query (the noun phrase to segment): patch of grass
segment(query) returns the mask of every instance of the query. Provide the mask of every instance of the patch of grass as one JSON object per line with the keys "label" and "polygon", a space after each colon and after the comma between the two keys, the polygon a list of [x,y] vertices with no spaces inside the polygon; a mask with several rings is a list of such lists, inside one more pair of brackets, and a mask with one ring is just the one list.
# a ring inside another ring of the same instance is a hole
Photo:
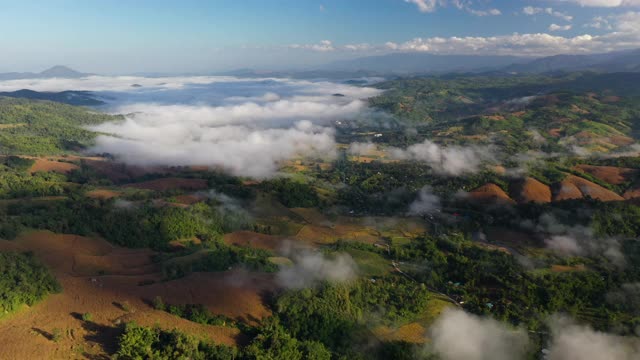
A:
{"label": "patch of grass", "polygon": [[268,260],[272,263],[281,266],[289,266],[293,265],[293,263],[289,258],[283,257],[269,257]]}
{"label": "patch of grass", "polygon": [[63,336],[63,332],[62,329],[58,328],[54,328],[51,333],[51,340],[57,343],[61,341]]}
{"label": "patch of grass", "polygon": [[391,268],[390,262],[378,254],[362,250],[354,249],[349,249],[344,251],[352,256],[363,276],[372,277],[384,276],[384,275],[388,274]]}
{"label": "patch of grass", "polygon": [[427,327],[435,321],[439,317],[442,312],[451,307],[454,306],[451,302],[444,298],[440,295],[432,293],[430,297],[426,308],[423,314],[419,317],[419,322],[427,326]]}

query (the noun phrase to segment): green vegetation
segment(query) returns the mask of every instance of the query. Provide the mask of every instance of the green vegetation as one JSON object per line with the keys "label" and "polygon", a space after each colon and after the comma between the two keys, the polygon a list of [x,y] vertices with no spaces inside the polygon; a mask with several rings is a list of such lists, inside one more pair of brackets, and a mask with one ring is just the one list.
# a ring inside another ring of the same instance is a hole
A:
{"label": "green vegetation", "polygon": [[277,198],[281,203],[290,208],[301,207],[314,207],[319,205],[319,198],[313,187],[308,184],[295,181],[285,178],[277,179],[262,183],[262,187],[264,191],[274,193]]}
{"label": "green vegetation", "polygon": [[187,304],[183,305],[173,304],[165,304],[160,297],[156,297],[153,302],[153,306],[157,310],[165,311],[179,317],[184,318],[197,323],[205,325],[222,326],[227,326],[234,327],[239,325],[234,320],[223,315],[213,315],[207,308],[200,304]]}
{"label": "green vegetation", "polygon": [[[569,152],[576,145],[591,151],[608,152],[625,146],[619,140],[637,133],[636,119],[640,118],[640,109],[636,98],[626,97],[616,101],[609,101],[611,94],[640,97],[638,91],[626,91],[631,80],[619,78],[618,74],[597,75],[585,73],[554,77],[544,76],[452,76],[405,79],[386,82],[376,85],[387,92],[370,100],[372,106],[392,113],[403,123],[416,127],[417,133],[412,135],[405,133],[402,126],[396,130],[383,130],[385,142],[395,146],[404,146],[430,138],[443,143],[469,143],[492,144],[498,146],[504,155],[512,155],[530,150],[542,151],[546,153]],[[619,87],[604,80],[612,77],[621,81]]]}
{"label": "green vegetation", "polygon": [[66,179],[63,175],[52,173],[40,173],[30,174],[28,171],[33,164],[35,160],[13,156],[0,157],[0,199],[5,198],[17,198],[30,197],[53,196],[61,195],[68,190],[68,184],[65,183]]}
{"label": "green vegetation", "polygon": [[[163,261],[163,272],[166,279],[174,279],[183,277],[193,272],[214,272],[227,271],[232,267],[238,265],[249,270],[267,272],[275,272],[278,267],[268,259],[273,255],[269,252],[264,250],[245,247],[229,246],[219,241],[209,241],[203,246],[201,251],[188,255],[183,258],[171,256],[168,260]],[[196,250],[195,248],[189,251]]]}
{"label": "green vegetation", "polygon": [[90,145],[97,133],[84,129],[85,126],[96,125],[108,121],[117,120],[121,118],[89,111],[84,109],[63,104],[43,101],[34,101],[0,97],[0,154],[41,155],[61,154],[80,150]]}
{"label": "green vegetation", "polygon": [[187,208],[156,206],[152,202],[134,203],[111,200],[107,202],[89,199],[69,199],[62,201],[39,203],[11,203],[6,210],[8,216],[4,217],[0,222],[5,227],[32,228],[45,229],[60,233],[71,233],[83,235],[100,234],[113,243],[127,247],[150,247],[156,249],[163,249],[168,247],[170,241],[193,238],[216,239],[223,233],[235,230],[235,226],[248,227],[245,215],[218,208],[215,202],[208,203],[199,203]]}
{"label": "green vegetation", "polygon": [[61,288],[53,276],[40,262],[36,260],[32,254],[28,253],[7,252],[7,253],[0,252],[0,289],[0,317],[6,314],[17,310],[20,306],[25,304],[30,306],[41,300],[49,294],[61,291]]}
{"label": "green vegetation", "polygon": [[[513,204],[511,207],[489,206],[461,199],[460,191],[470,191],[490,182],[508,192],[520,184],[501,169],[483,170],[463,177],[443,176],[419,162],[390,161],[381,154],[374,162],[360,162],[344,153],[330,167],[305,163],[305,174],[246,185],[241,179],[211,171],[168,169],[169,174],[127,174],[123,180],[105,180],[98,170],[82,162],[79,169],[67,174],[29,173],[34,161],[15,154],[64,154],[90,146],[96,134],[85,127],[118,118],[47,102],[0,99],[0,238],[13,239],[26,229],[46,229],[58,233],[98,236],[123,247],[153,249],[157,254],[154,259],[167,282],[196,272],[224,272],[237,267],[248,271],[274,273],[279,267],[271,260],[282,254],[251,247],[227,245],[222,235],[241,229],[308,242],[306,230],[328,233],[323,253],[348,253],[358,266],[358,278],[346,283],[321,282],[305,289],[279,289],[263,295],[272,316],[253,326],[221,314],[213,314],[203,304],[167,304],[158,296],[152,307],[206,326],[236,326],[245,340],[238,349],[212,343],[176,331],[170,331],[130,323],[123,327],[116,353],[118,359],[387,359],[432,358],[416,351],[423,346],[376,339],[373,329],[430,326],[444,307],[455,306],[539,333],[542,345],[548,330],[545,322],[549,314],[565,313],[602,331],[631,335],[640,324],[638,304],[625,296],[626,285],[640,282],[640,206],[633,202],[600,202],[590,198],[549,203]],[[383,128],[371,123],[339,127],[337,139],[345,144],[357,141],[373,141],[382,148],[403,147],[429,139],[444,145],[490,145],[495,148],[496,162],[510,169],[521,168],[544,184],[555,185],[569,175],[577,175],[619,194],[638,188],[638,176],[613,184],[573,169],[578,164],[621,166],[640,169],[639,157],[580,158],[566,155],[568,151],[625,152],[638,133],[640,103],[636,89],[629,97],[614,98],[610,96],[626,86],[589,87],[612,79],[599,74],[567,74],[558,76],[449,76],[391,80],[378,86],[388,91],[371,100],[371,104],[397,117]],[[54,278],[30,254],[0,253],[0,311],[13,312],[22,304],[31,304],[60,289]],[[544,247],[553,232],[540,224],[546,215],[565,228],[579,228],[586,235],[613,248],[561,256]],[[428,185],[441,200],[438,210],[420,220],[425,233],[405,229],[389,218],[389,226],[374,216],[404,217],[419,191]],[[171,176],[204,179],[212,191],[180,202],[187,192],[175,188],[166,191],[138,190],[119,185]],[[116,190],[119,199],[93,199],[86,194],[96,189]],[[526,232],[527,236],[482,237],[498,225],[500,230]],[[315,208],[320,212],[291,211],[289,208]],[[366,240],[339,234],[366,233]],[[86,324],[95,316],[88,312],[80,316]],[[532,161],[520,161],[516,154],[531,155]],[[133,312],[126,301],[120,308]],[[538,238],[524,239],[535,232]]]}
{"label": "green vegetation", "polygon": [[125,326],[124,333],[120,336],[116,355],[117,359],[122,360],[153,359],[186,359],[203,360],[207,359],[216,360],[227,360],[236,359],[237,351],[233,348],[221,345],[216,345],[204,342],[187,335],[176,330],[172,331],[164,331],[157,328],[150,328],[137,325],[133,323],[130,323]]}

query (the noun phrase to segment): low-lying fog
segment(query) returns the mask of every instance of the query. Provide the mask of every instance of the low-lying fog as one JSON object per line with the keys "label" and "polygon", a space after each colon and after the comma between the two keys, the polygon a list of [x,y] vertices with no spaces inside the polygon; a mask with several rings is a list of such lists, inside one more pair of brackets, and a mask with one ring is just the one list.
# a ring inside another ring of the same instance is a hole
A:
{"label": "low-lying fog", "polygon": [[25,88],[40,91],[89,90],[108,104],[102,108],[111,113],[126,114],[126,121],[98,125],[92,129],[109,135],[99,135],[94,152],[109,152],[126,163],[145,165],[204,165],[222,168],[236,175],[262,178],[271,176],[276,172],[279,162],[301,155],[328,158],[335,156],[334,125],[336,121],[352,119],[363,114],[367,110],[366,99],[381,93],[376,89],[329,82],[282,79],[243,79],[231,77],[171,77],[161,78],[92,76],[80,79],[60,79],[20,80],[0,82],[0,91],[12,91]]}

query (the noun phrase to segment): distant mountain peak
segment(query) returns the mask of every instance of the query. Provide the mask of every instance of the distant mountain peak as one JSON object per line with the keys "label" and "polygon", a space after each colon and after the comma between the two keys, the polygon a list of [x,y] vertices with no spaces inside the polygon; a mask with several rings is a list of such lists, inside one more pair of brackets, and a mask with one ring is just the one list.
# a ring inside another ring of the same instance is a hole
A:
{"label": "distant mountain peak", "polygon": [[53,77],[66,78],[74,78],[83,77],[89,74],[82,73],[72,69],[66,66],[61,65],[57,65],[50,68],[39,73],[40,76],[49,78]]}

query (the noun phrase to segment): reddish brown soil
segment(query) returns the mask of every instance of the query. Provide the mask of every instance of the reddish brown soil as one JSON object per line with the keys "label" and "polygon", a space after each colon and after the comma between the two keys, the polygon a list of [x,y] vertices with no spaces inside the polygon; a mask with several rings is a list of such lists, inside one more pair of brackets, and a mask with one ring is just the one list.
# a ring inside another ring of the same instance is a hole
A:
{"label": "reddish brown soil", "polygon": [[566,272],[585,271],[586,269],[585,265],[581,264],[573,266],[559,265],[552,265],[551,267],[551,271],[554,272]]}
{"label": "reddish brown soil", "polygon": [[41,158],[37,158],[34,163],[30,170],[31,173],[42,172],[55,172],[65,174],[70,173],[70,172],[79,168],[78,165],[72,163],[55,161]]}
{"label": "reddish brown soil", "polygon": [[86,196],[92,198],[105,200],[110,199],[115,197],[119,197],[122,193],[118,191],[111,190],[105,189],[98,189],[96,190],[90,191],[86,193]]}
{"label": "reddish brown soil", "polygon": [[179,189],[184,190],[203,190],[208,188],[207,180],[201,179],[176,178],[161,178],[143,182],[124,185],[124,187],[159,191],[163,191]]}
{"label": "reddish brown soil", "polygon": [[579,177],[570,174],[567,178],[555,186],[554,197],[554,201],[583,198],[589,196],[592,198],[604,201],[620,201],[625,199],[617,194],[594,183]]}
{"label": "reddish brown soil", "polygon": [[263,249],[270,250],[278,250],[283,246],[284,238],[277,236],[268,235],[249,231],[238,231],[224,235],[223,239],[226,244]]}
{"label": "reddish brown soil", "polygon": [[583,198],[582,193],[578,187],[571,182],[564,179],[561,183],[554,184],[553,195],[553,201],[558,201],[575,199],[579,199]]}
{"label": "reddish brown soil", "polygon": [[176,201],[181,204],[188,205],[192,205],[202,200],[201,198],[195,195],[181,195],[175,197]]}
{"label": "reddish brown soil", "polygon": [[514,184],[513,187],[512,194],[518,203],[527,203],[531,202],[542,203],[547,203],[551,201],[551,192],[550,187],[531,177],[527,177],[527,178]]}
{"label": "reddish brown soil", "polygon": [[492,183],[488,183],[468,193],[470,199],[474,201],[485,203],[512,204],[515,203],[500,187]]}
{"label": "reddish brown soil", "polygon": [[638,171],[634,169],[608,166],[579,165],[578,165],[573,169],[587,173],[602,181],[615,185],[621,184],[625,182],[629,181],[636,175]]}
{"label": "reddish brown soil", "polygon": [[204,273],[194,273],[182,279],[168,282],[161,282],[144,287],[143,295],[150,299],[156,296],[161,296],[166,302],[183,304],[190,303],[205,304],[213,313],[226,315],[234,319],[245,321],[254,324],[261,319],[272,315],[265,305],[265,296],[276,288],[272,275],[249,273],[238,270],[218,274]]}
{"label": "reddish brown soil", "polygon": [[640,188],[636,188],[634,189],[630,189],[626,191],[623,195],[624,199],[628,200],[632,199],[636,199],[640,198]]}
{"label": "reddish brown soil", "polygon": [[553,137],[557,137],[556,138],[561,136],[561,131],[563,130],[559,128],[556,128],[548,130],[548,134]]}
{"label": "reddish brown soil", "polygon": [[623,146],[630,145],[636,141],[633,138],[625,136],[618,135],[614,135],[614,136],[609,137],[609,142],[610,142],[615,145],[619,146]]}
{"label": "reddish brown soil", "polygon": [[146,174],[155,173],[167,174],[171,171],[165,168],[157,167],[142,167],[126,165],[121,163],[114,162],[103,158],[83,158],[82,163],[87,165],[99,174],[114,182],[121,182],[130,181],[135,178]]}
{"label": "reddish brown soil", "polygon": [[[139,324],[170,329],[176,328],[199,337],[213,340],[219,343],[234,345],[241,341],[238,329],[232,328],[200,325],[151,308],[147,302],[159,295],[168,303],[192,303],[203,304],[213,312],[253,323],[270,314],[264,303],[265,295],[275,289],[272,275],[247,273],[237,270],[221,273],[196,273],[182,279],[163,282],[156,266],[151,260],[152,251],[143,249],[135,250],[115,247],[103,240],[72,235],[59,235],[44,231],[38,231],[23,235],[13,241],[0,240],[0,251],[32,251],[52,270],[64,289],[61,294],[51,295],[41,303],[0,320],[0,359],[43,359],[108,358],[107,354],[112,353],[116,334],[115,323],[134,321]],[[47,338],[55,329],[60,329],[64,335],[58,343]],[[94,319],[90,322],[81,321],[82,313],[91,313]],[[146,281],[156,281],[150,285],[140,285]]]}

